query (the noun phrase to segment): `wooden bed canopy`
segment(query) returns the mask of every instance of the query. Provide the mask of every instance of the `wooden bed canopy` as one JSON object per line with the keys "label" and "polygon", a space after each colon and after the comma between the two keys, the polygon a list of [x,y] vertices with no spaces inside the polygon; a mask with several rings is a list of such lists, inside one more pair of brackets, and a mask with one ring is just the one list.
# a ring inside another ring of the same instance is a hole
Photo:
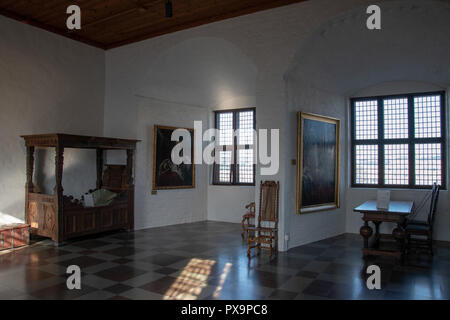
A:
{"label": "wooden bed canopy", "polygon": [[[31,227],[31,233],[50,238],[58,244],[68,239],[101,232],[122,229],[132,230],[134,226],[134,175],[133,170],[136,145],[139,140],[132,140],[62,134],[45,134],[41,135],[28,135],[22,136],[25,142],[27,152],[26,171],[26,196],[25,201],[26,221]],[[101,189],[105,189],[119,194],[109,205],[94,207],[85,207],[82,202],[70,196],[65,196],[62,183],[64,154],[64,148],[93,149],[97,150],[97,176],[96,189],[89,192]],[[55,148],[55,172],[56,184],[52,195],[39,193],[34,190],[33,178],[34,166],[34,153],[36,148]],[[104,150],[125,150],[127,155],[127,165],[104,165]]]}

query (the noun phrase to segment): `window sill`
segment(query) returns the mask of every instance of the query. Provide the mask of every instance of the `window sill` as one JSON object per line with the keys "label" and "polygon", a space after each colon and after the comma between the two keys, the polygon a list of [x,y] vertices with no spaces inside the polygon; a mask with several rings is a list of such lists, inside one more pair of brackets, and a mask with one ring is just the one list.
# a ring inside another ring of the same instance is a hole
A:
{"label": "window sill", "polygon": [[224,184],[216,183],[212,183],[211,186],[219,186],[236,187],[255,187],[255,184]]}
{"label": "window sill", "polygon": [[[348,188],[350,189],[371,190],[376,190],[385,189],[389,190],[408,191],[428,191],[432,189],[432,186],[428,187],[419,186],[419,187],[399,186],[382,186],[384,187],[378,186],[367,186],[357,185],[353,185]],[[441,186],[439,191],[447,191],[447,188],[445,188]]]}

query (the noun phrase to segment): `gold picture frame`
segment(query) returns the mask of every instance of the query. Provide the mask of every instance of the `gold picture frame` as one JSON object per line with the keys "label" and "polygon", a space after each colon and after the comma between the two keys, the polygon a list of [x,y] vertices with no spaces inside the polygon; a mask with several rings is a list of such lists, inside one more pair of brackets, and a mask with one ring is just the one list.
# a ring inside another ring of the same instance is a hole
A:
{"label": "gold picture frame", "polygon": [[[152,186],[152,190],[188,189],[195,188],[195,134],[194,129],[190,128],[175,127],[160,125],[154,125],[153,150],[153,165]],[[177,129],[187,129],[191,134],[191,163],[186,171],[187,164],[183,167],[173,164],[169,156],[173,148],[172,144],[176,144],[176,142],[169,142],[171,137],[167,136]],[[166,170],[171,175],[166,175],[164,183],[161,183],[161,165],[167,167]],[[176,167],[174,171],[174,166]]]}
{"label": "gold picture frame", "polygon": [[340,119],[304,112],[298,112],[298,143],[297,166],[297,202],[296,214],[302,214],[312,212],[335,209],[340,207]]}

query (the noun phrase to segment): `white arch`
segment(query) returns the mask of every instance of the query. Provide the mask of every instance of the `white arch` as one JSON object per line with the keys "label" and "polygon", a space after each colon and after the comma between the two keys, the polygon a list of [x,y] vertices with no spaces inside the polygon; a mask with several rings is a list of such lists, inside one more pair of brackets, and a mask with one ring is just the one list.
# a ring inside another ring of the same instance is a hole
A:
{"label": "white arch", "polygon": [[431,83],[443,88],[450,87],[450,62],[449,58],[450,46],[449,36],[450,32],[450,3],[434,0],[400,0],[381,3],[382,30],[367,30],[366,25],[367,14],[364,7],[357,8],[331,19],[315,32],[300,48],[285,76],[286,81],[303,83],[341,95],[351,95],[363,88],[387,81],[414,81]]}
{"label": "white arch", "polygon": [[165,101],[176,102],[204,107],[214,107],[221,106],[230,100],[238,99],[243,96],[246,101],[255,96],[256,87],[257,67],[235,44],[220,38],[206,37],[196,37],[181,42],[160,53],[157,58],[150,62],[142,81],[145,85],[135,90],[136,95]]}

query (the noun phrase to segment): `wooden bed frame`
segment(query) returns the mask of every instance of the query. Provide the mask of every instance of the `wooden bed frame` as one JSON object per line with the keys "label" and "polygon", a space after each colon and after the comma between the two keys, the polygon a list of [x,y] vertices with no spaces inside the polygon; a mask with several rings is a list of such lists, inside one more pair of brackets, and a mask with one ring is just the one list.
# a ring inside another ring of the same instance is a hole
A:
{"label": "wooden bed frame", "polygon": [[[22,136],[25,142],[27,152],[26,189],[25,205],[26,221],[31,227],[30,232],[37,235],[50,238],[59,245],[66,240],[71,238],[108,231],[122,229],[132,230],[134,226],[134,156],[138,140],[132,140],[62,134],[45,134],[43,135],[30,135]],[[96,190],[103,188],[120,194],[110,205],[98,207],[84,207],[82,203],[70,196],[64,196],[62,182],[64,154],[64,148],[97,149],[97,177]],[[55,148],[55,170],[56,184],[52,195],[38,193],[34,191],[33,177],[35,148]],[[104,150],[124,150],[127,154],[127,165],[107,165],[104,171]]]}

